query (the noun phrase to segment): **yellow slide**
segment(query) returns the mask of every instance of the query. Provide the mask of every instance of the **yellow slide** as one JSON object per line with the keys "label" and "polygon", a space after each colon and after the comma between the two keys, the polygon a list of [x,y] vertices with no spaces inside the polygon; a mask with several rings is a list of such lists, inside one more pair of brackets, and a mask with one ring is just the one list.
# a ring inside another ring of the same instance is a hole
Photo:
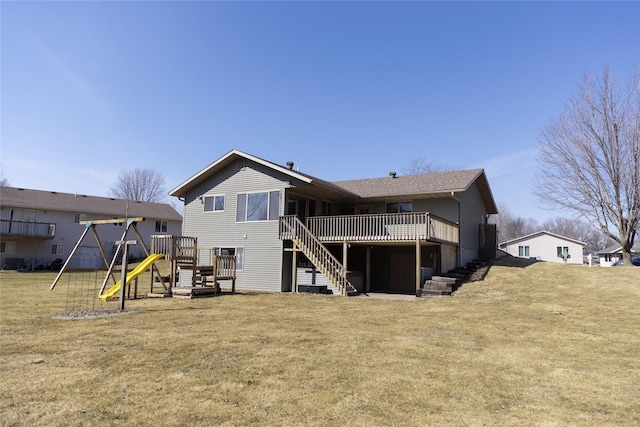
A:
{"label": "yellow slide", "polygon": [[[144,260],[133,270],[127,274],[125,286],[129,285],[130,281],[134,279],[144,272],[154,263],[160,259],[164,258],[164,254],[151,254]],[[105,292],[98,297],[102,301],[109,301],[119,294],[120,291],[121,281],[118,281],[115,285]]]}

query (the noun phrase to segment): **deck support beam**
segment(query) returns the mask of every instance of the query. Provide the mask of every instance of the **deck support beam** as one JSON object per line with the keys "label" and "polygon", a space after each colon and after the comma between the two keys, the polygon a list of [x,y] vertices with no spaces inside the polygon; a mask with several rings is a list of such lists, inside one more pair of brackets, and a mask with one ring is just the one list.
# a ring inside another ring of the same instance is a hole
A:
{"label": "deck support beam", "polygon": [[370,292],[371,282],[371,252],[372,248],[370,245],[366,247],[366,279],[365,292],[368,293]]}
{"label": "deck support beam", "polygon": [[292,288],[291,292],[293,293],[297,293],[297,250],[292,251],[292,276],[291,280]]}
{"label": "deck support beam", "polygon": [[[348,248],[349,244],[348,243],[345,239],[343,242],[343,260],[342,264],[343,264],[345,278],[347,276],[348,270]],[[346,295],[346,288],[342,290],[343,294]]]}
{"label": "deck support beam", "polygon": [[420,291],[421,285],[421,250],[420,239],[416,237],[416,293]]}

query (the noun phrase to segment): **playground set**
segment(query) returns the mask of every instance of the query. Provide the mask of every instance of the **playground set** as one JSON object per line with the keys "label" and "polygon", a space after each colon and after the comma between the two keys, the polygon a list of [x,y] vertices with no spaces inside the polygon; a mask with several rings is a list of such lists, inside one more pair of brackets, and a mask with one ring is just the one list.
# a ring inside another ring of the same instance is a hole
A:
{"label": "playground set", "polygon": [[[120,303],[120,310],[124,310],[124,300],[131,297],[132,283],[134,288],[133,299],[138,298],[138,277],[151,268],[150,290],[147,297],[166,297],[191,298],[218,295],[223,292],[218,281],[224,280],[231,281],[231,293],[235,293],[236,269],[236,260],[234,255],[218,255],[215,247],[198,247],[196,237],[166,235],[151,235],[150,250],[145,247],[144,241],[135,224],[145,220],[141,217],[106,220],[81,221],[85,229],[50,287],[52,291],[65,272],[69,272],[69,265],[90,230],[94,236],[105,266],[108,266],[107,272],[92,302],[95,306],[95,300],[107,302],[117,298]],[[116,223],[127,224],[111,260],[107,256],[102,242],[97,231],[96,226]],[[127,272],[127,246],[140,243],[147,257],[132,270]],[[170,262],[170,274],[164,277],[156,264],[161,258]],[[179,274],[187,274],[191,275],[190,286],[180,286]],[[114,269],[122,252],[121,276],[118,281]],[[132,229],[138,240],[125,240]],[[83,287],[69,282],[68,289]],[[85,287],[81,294],[85,295],[92,293],[91,288],[88,292]],[[114,284],[107,289],[110,279]]]}

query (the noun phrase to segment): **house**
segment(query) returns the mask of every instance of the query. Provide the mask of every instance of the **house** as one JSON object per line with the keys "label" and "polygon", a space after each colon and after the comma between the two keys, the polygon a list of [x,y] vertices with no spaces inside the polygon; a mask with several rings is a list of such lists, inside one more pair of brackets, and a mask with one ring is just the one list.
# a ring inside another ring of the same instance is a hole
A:
{"label": "house", "polygon": [[[181,215],[169,204],[140,202],[111,198],[9,187],[1,187],[0,192],[1,201],[0,212],[0,266],[6,269],[42,269],[57,265],[68,258],[86,227],[80,221],[122,218],[144,217],[145,221],[138,224],[138,229],[148,248],[150,234],[180,234],[182,219]],[[74,256],[69,267],[81,268],[105,267],[95,237],[87,237]],[[101,225],[97,231],[107,256],[114,256],[116,243],[123,238],[124,223],[118,223]],[[130,247],[130,254],[134,257],[143,256],[144,252],[139,244]],[[137,236],[128,236],[127,239],[137,239]]]}
{"label": "house", "polygon": [[[596,252],[600,257],[600,267],[610,267],[622,260],[622,249],[621,245],[617,244]],[[631,249],[632,258],[640,255],[640,241],[636,239]]]}
{"label": "house", "polygon": [[500,243],[498,247],[513,256],[546,261],[573,264],[583,264],[583,250],[586,243],[546,231],[541,231]]}
{"label": "house", "polygon": [[[236,255],[237,289],[290,292],[298,290],[299,284],[325,286],[335,292],[368,291],[414,293],[423,281],[423,266],[438,274],[463,265],[481,256],[495,256],[495,226],[487,223],[488,216],[498,212],[484,171],[479,169],[397,177],[395,173],[382,178],[329,182],[295,170],[292,161],[283,166],[237,150],[232,150],[173,189],[170,194],[184,201],[183,236],[197,236],[198,247],[215,247],[216,253]],[[189,285],[190,274],[181,274],[181,285]]]}

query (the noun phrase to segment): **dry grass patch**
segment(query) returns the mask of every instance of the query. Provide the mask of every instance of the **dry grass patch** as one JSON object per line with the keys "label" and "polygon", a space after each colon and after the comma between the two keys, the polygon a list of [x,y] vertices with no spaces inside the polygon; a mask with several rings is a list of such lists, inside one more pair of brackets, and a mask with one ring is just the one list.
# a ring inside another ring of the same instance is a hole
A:
{"label": "dry grass patch", "polygon": [[0,351],[0,420],[3,425],[304,425],[640,425],[640,269],[592,268],[539,263],[524,268],[493,266],[484,282],[464,285],[454,297],[428,300],[396,301],[285,294],[243,294],[196,300],[149,299],[126,302],[134,314],[64,322],[51,318],[65,310],[65,294],[62,288],[48,292],[53,273],[0,273],[1,344]]}

